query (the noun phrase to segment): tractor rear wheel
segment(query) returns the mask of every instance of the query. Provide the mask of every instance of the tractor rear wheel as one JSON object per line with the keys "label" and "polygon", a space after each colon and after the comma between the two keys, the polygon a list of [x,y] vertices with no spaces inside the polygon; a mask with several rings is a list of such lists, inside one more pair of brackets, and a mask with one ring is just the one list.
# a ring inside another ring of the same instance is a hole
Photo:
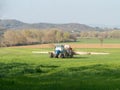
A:
{"label": "tractor rear wheel", "polygon": [[64,54],[60,54],[60,58],[65,58]]}

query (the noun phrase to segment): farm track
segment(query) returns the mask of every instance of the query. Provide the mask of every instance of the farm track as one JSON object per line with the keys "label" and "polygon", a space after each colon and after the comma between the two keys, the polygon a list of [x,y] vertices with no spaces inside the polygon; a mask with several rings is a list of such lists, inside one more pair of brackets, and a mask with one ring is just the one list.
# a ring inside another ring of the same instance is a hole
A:
{"label": "farm track", "polygon": [[[120,44],[102,44],[104,45],[96,44],[68,44],[73,48],[120,48]],[[38,44],[40,45],[35,45],[21,46],[15,46],[11,48],[54,48],[54,44]]]}

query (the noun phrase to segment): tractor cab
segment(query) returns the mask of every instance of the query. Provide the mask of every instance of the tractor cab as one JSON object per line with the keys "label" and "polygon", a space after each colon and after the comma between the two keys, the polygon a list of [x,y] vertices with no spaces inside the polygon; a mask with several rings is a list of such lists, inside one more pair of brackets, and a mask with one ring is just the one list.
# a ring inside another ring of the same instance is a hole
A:
{"label": "tractor cab", "polygon": [[55,45],[55,51],[60,51],[62,53],[65,51],[64,46],[64,45],[57,44],[59,45]]}

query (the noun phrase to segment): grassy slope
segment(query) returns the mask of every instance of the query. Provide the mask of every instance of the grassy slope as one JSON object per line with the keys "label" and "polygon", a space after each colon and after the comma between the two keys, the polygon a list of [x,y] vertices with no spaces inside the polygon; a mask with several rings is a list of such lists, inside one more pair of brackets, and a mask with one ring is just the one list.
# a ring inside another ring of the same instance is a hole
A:
{"label": "grassy slope", "polygon": [[99,90],[119,90],[120,88],[119,84],[120,82],[120,59],[119,52],[120,54],[120,49],[79,49],[82,51],[89,51],[104,52],[108,52],[111,54],[109,55],[87,55],[75,56],[75,57],[71,59],[65,58],[67,59],[55,59],[57,58],[52,59],[48,57],[48,55],[33,54],[30,52],[37,50],[41,50],[39,49],[25,49],[1,48],[0,51],[0,90],[50,90],[67,90],[65,89],[72,90]]}

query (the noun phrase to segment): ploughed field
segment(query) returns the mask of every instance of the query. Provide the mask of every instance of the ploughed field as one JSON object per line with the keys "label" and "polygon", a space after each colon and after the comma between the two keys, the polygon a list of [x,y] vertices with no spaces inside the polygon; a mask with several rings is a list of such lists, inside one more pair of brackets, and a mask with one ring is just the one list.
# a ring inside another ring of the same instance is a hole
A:
{"label": "ploughed field", "polygon": [[[120,48],[120,44],[101,44],[103,45],[99,44],[73,44],[67,43],[73,48]],[[38,44],[40,45],[35,45],[21,46],[16,46],[18,47],[15,46],[14,48],[54,48],[54,44]]]}

